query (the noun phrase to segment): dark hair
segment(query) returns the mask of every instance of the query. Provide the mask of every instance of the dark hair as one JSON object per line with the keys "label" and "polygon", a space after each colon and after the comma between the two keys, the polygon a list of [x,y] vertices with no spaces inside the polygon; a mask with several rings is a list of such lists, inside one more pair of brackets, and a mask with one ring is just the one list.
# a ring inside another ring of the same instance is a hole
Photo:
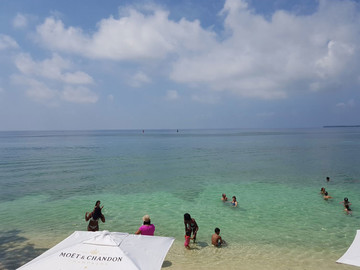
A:
{"label": "dark hair", "polygon": [[188,221],[191,220],[191,217],[189,213],[185,213],[184,216],[184,220]]}
{"label": "dark hair", "polygon": [[100,201],[98,199],[95,204],[96,207],[99,202],[100,204]]}
{"label": "dark hair", "polygon": [[220,233],[220,230],[217,226],[215,229],[215,233]]}
{"label": "dark hair", "polygon": [[150,225],[151,224],[151,220],[150,219],[147,221],[143,221],[143,225]]}
{"label": "dark hair", "polygon": [[348,200],[347,196],[346,198],[345,196],[344,201],[347,202]]}
{"label": "dark hair", "polygon": [[93,219],[96,220],[102,216],[101,208],[99,207],[95,207],[95,208],[92,215]]}
{"label": "dark hair", "polygon": [[328,194],[328,192],[325,192],[326,197]]}
{"label": "dark hair", "polygon": [[191,236],[191,231],[187,230],[186,232],[186,236]]}

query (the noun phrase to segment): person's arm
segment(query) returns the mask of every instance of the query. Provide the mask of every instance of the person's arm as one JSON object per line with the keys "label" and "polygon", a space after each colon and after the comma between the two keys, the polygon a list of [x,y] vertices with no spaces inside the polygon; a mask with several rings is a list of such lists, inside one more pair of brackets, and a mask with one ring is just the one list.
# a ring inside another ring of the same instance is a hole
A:
{"label": "person's arm", "polygon": [[92,216],[92,212],[90,213],[86,212],[85,215],[85,221],[88,221]]}
{"label": "person's arm", "polygon": [[141,234],[141,232],[140,228],[134,233],[137,235]]}
{"label": "person's arm", "polygon": [[199,228],[196,221],[195,220],[194,218],[193,221],[195,225],[195,232],[196,234]]}
{"label": "person's arm", "polygon": [[102,213],[101,218],[101,220],[104,224],[105,222],[105,217]]}

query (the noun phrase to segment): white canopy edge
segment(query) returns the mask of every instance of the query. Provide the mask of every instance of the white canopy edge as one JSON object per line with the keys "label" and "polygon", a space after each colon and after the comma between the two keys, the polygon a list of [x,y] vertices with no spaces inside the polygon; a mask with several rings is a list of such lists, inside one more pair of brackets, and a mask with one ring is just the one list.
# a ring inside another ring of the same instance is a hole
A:
{"label": "white canopy edge", "polygon": [[360,230],[357,230],[356,236],[355,237],[352,243],[348,249],[343,255],[343,256],[336,261],[338,263],[346,264],[360,267]]}

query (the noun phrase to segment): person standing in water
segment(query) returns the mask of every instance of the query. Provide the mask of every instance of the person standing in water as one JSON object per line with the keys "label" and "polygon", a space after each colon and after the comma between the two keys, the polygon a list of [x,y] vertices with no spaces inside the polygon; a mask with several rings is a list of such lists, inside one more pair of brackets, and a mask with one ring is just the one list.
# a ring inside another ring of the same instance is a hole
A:
{"label": "person standing in water", "polygon": [[103,214],[102,213],[103,206],[100,207],[100,201],[98,200],[95,205],[94,209],[91,213],[87,212],[85,214],[85,221],[89,221],[88,228],[87,226],[88,231],[98,231],[99,229],[99,223],[98,225],[99,219],[103,222],[105,222],[105,218]]}

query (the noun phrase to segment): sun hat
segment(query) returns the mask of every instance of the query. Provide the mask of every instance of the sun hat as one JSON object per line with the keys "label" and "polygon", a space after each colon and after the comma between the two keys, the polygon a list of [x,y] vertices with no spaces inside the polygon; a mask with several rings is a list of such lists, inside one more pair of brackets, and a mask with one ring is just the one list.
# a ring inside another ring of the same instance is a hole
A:
{"label": "sun hat", "polygon": [[142,216],[144,217],[142,218],[144,222],[149,222],[150,220],[150,216],[148,215],[144,215],[146,216]]}

